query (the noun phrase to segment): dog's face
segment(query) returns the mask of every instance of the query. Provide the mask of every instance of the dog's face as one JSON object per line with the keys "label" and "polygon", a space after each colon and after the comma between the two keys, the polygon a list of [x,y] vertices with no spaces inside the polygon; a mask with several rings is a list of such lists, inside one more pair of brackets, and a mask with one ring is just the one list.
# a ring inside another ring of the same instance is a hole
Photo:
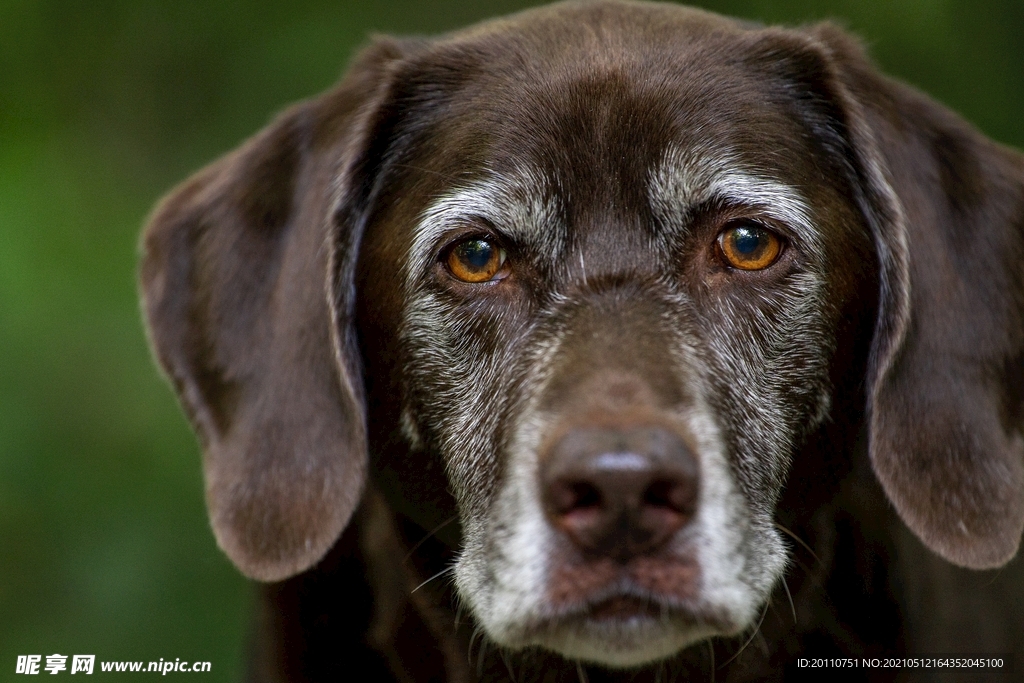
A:
{"label": "dog's face", "polygon": [[[717,63],[699,36],[681,45],[673,31],[658,37],[622,22],[612,44],[581,23],[559,41],[531,51],[534,66],[527,80],[511,64],[522,56],[499,46],[486,59],[490,69],[445,97],[446,117],[410,112],[417,125],[368,219],[360,284],[370,319],[384,317],[372,336],[388,345],[391,370],[402,399],[400,420],[411,448],[442,459],[459,506],[464,545],[454,573],[460,594],[493,639],[507,646],[542,645],[572,657],[621,665],[655,660],[707,635],[738,632],[755,618],[787,562],[773,519],[774,505],[796,446],[828,415],[838,315],[875,268],[871,235],[851,198],[854,192],[826,143],[774,96],[782,87],[752,55],[735,55],[739,65]],[[400,292],[389,302],[384,288]]]}
{"label": "dog's face", "polygon": [[[995,381],[964,353],[1021,372],[1020,300],[1004,296],[982,305],[935,274],[933,265],[955,257],[944,204],[966,216],[1008,220],[1021,215],[1020,160],[983,144],[942,111],[874,75],[849,41],[828,27],[805,33],[747,27],[699,12],[668,6],[610,3],[556,6],[431,43],[381,44],[365,55],[339,89],[288,114],[253,143],[194,179],[163,205],[149,230],[143,280],[155,343],[206,446],[210,510],[220,543],[245,572],[264,580],[285,577],[319,560],[349,518],[363,485],[367,450],[381,481],[400,480],[394,504],[432,524],[415,484],[422,473],[442,470],[463,530],[454,576],[458,594],[492,640],[511,649],[534,645],[574,658],[625,668],[655,661],[711,635],[735,634],[754,623],[788,562],[774,510],[794,456],[851,401],[871,405],[872,462],[903,519],[938,553],[969,567],[1001,564],[1015,552],[1024,515],[1019,392]],[[943,337],[925,311],[974,311],[978,305],[1007,314],[1007,323]],[[1017,183],[997,197],[947,165],[984,156]],[[1021,275],[997,254],[986,267],[1019,293]],[[1021,252],[1020,237],[1000,232],[991,253]],[[918,107],[926,123],[894,120],[906,106]],[[957,386],[934,394],[937,373]],[[944,148],[925,148],[942,133]]]}

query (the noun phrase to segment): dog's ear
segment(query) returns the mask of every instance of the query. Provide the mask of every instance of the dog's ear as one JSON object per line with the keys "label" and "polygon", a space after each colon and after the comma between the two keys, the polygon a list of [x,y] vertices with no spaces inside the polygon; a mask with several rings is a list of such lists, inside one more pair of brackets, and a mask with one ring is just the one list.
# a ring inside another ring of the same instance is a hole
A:
{"label": "dog's ear", "polygon": [[1024,156],[991,142],[952,113],[908,87],[879,75],[853,39],[827,23],[809,31],[824,54],[841,107],[865,210],[874,232],[881,276],[879,309],[868,379],[870,455],[875,473],[902,519],[929,548],[955,564],[973,568],[999,567],[1016,554],[1024,527],[1024,303]]}
{"label": "dog's ear", "polygon": [[336,90],[287,111],[253,139],[182,184],[158,205],[143,235],[140,287],[152,345],[203,445],[207,504],[218,544],[245,575],[261,580],[280,580],[308,568],[323,556],[343,530],[360,499],[365,482],[367,452],[361,375],[351,326],[353,266],[360,237],[358,221],[343,207],[369,184],[361,174],[393,72],[407,46],[383,39],[363,53]]}

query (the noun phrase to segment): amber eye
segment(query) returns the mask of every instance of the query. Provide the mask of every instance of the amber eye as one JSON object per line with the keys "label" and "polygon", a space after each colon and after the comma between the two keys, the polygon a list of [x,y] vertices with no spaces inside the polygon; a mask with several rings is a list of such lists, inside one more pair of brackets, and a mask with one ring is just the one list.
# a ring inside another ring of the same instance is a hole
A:
{"label": "amber eye", "polygon": [[505,250],[488,240],[480,238],[475,238],[460,242],[449,252],[446,262],[449,270],[454,277],[464,282],[473,283],[481,283],[495,279],[502,273],[506,258]]}
{"label": "amber eye", "polygon": [[725,229],[719,234],[717,242],[722,256],[729,266],[743,270],[761,270],[771,265],[776,261],[782,250],[782,244],[780,238],[769,230],[754,223],[746,222]]}

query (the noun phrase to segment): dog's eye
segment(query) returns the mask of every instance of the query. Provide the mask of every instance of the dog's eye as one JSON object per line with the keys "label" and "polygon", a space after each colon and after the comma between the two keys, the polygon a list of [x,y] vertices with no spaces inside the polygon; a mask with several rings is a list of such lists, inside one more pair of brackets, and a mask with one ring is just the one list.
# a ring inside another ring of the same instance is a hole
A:
{"label": "dog's eye", "polygon": [[779,237],[769,230],[753,222],[744,222],[732,226],[722,231],[718,236],[717,243],[722,257],[729,266],[743,270],[761,270],[771,265],[776,261],[782,250],[782,243]]}
{"label": "dog's eye", "polygon": [[458,243],[449,253],[447,257],[447,265],[450,272],[454,277],[464,282],[473,283],[480,283],[498,279],[505,270],[506,251],[487,239],[473,238]]}

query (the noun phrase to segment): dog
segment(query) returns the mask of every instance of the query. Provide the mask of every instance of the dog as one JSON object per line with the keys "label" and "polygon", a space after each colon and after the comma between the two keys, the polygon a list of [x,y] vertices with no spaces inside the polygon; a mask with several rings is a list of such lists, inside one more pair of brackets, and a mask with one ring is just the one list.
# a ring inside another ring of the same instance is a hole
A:
{"label": "dog", "polygon": [[1022,574],[1012,561],[1024,526],[1024,155],[995,144],[925,95],[879,74],[854,38],[828,23],[797,29],[759,26],[673,5],[600,0],[551,5],[431,40],[379,38],[361,53],[337,88],[286,111],[257,136],[180,185],[156,207],[143,236],[140,286],[151,342],[203,447],[207,505],[217,543],[243,574],[266,584],[252,640],[252,680],[697,680],[785,680],[820,667],[856,666],[848,675],[867,680],[926,679],[950,673],[897,655],[956,653],[1006,657],[984,673],[1004,677],[1022,651]]}

